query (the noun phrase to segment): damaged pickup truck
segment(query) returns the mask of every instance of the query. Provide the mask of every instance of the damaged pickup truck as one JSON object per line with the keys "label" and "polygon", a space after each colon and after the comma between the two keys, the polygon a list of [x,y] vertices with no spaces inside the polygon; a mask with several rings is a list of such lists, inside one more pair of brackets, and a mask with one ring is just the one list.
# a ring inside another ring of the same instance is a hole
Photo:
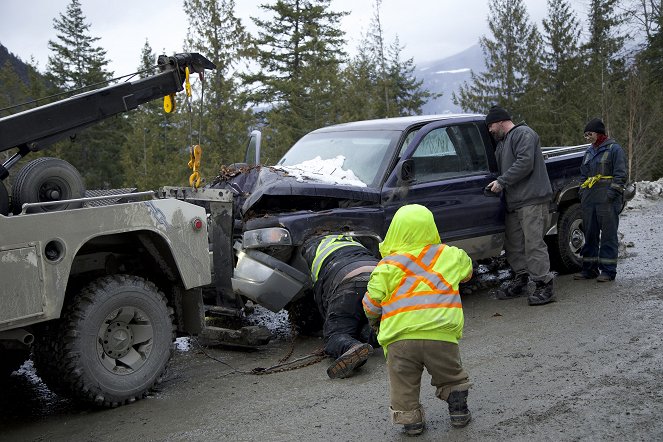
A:
{"label": "damaged pickup truck", "polygon": [[[228,189],[235,193],[233,241],[237,260],[231,279],[232,291],[275,312],[287,307],[297,325],[310,329],[315,327],[310,310],[316,310],[307,294],[311,286],[307,265],[301,253],[301,246],[310,235],[341,233],[355,237],[378,256],[378,247],[396,210],[404,204],[417,203],[427,206],[434,214],[443,241],[463,248],[475,261],[499,256],[503,248],[504,230],[504,207],[501,199],[484,195],[484,187],[497,176],[495,145],[485,126],[483,115],[444,115],[407,117],[339,124],[311,132],[298,141],[275,166],[246,168],[243,173],[214,183],[212,187]],[[575,271],[581,264],[579,252],[584,242],[578,194],[580,165],[586,145],[562,148],[544,148],[544,155],[554,192],[546,235],[552,260],[560,271]]]}

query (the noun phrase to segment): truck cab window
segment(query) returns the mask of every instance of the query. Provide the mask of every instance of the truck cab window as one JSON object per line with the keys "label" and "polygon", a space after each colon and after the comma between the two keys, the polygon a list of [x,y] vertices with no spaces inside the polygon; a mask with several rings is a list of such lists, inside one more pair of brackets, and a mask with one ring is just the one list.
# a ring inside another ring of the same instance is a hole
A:
{"label": "truck cab window", "polygon": [[424,136],[412,155],[415,167],[415,177],[418,182],[428,182],[487,171],[488,167],[480,133],[476,125],[462,125],[443,127],[434,129]]}

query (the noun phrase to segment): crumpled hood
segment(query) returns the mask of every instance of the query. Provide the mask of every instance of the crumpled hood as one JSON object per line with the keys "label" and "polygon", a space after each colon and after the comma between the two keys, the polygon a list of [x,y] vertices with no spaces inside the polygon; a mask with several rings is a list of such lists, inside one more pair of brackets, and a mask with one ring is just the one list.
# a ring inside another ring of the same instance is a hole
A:
{"label": "crumpled hood", "polygon": [[[380,202],[380,195],[378,190],[366,187],[358,187],[342,184],[335,184],[309,179],[302,180],[289,175],[285,171],[268,167],[263,167],[253,185],[249,195],[243,205],[242,210],[243,215],[252,210],[257,210],[261,208],[269,209],[275,205],[285,210],[313,210],[321,200],[336,200],[376,203]],[[245,187],[244,192],[248,191]]]}
{"label": "crumpled hood", "polygon": [[379,245],[380,254],[383,257],[396,253],[410,253],[417,251],[430,244],[439,244],[441,241],[439,234],[432,212],[424,206],[416,204],[402,206],[395,214],[391,222],[384,240]]}

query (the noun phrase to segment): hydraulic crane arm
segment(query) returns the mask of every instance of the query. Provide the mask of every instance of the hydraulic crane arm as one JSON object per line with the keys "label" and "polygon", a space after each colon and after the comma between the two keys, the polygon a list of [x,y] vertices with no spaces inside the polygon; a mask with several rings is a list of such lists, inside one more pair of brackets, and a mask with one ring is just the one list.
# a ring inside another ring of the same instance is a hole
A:
{"label": "hydraulic crane arm", "polygon": [[73,135],[82,129],[114,115],[132,110],[147,102],[182,90],[185,79],[185,71],[188,66],[190,73],[202,72],[206,69],[215,69],[215,65],[205,57],[197,53],[184,53],[171,56],[160,55],[157,62],[159,72],[151,76],[131,82],[122,83],[87,92],[49,104],[8,116],[0,119],[0,152],[16,148],[17,152],[0,167],[0,179],[4,179],[8,174],[8,169],[29,152],[42,150],[60,140]]}

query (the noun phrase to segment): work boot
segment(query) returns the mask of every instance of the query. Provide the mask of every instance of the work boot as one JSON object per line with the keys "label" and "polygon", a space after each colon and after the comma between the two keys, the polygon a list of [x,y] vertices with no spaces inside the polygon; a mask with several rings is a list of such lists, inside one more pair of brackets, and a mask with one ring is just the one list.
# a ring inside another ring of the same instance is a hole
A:
{"label": "work boot", "polygon": [[536,288],[533,294],[528,297],[528,304],[532,306],[537,305],[543,305],[555,301],[554,294],[554,278],[547,283],[542,282],[544,281],[536,281]]}
{"label": "work boot", "polygon": [[604,282],[613,281],[615,278],[615,276],[613,276],[604,272],[601,272],[601,273],[596,279],[597,282]]}
{"label": "work boot", "polygon": [[515,276],[511,281],[505,282],[498,288],[496,295],[497,299],[504,300],[529,295],[531,288],[527,286],[530,282],[527,274],[523,273]]}
{"label": "work boot", "polygon": [[425,427],[425,423],[423,421],[421,422],[410,424],[404,424],[403,427],[405,433],[410,436],[415,436],[419,435],[424,432]]}
{"label": "work boot", "polygon": [[587,280],[596,279],[598,275],[597,276],[597,273],[590,272],[582,271],[573,275],[574,280]]}
{"label": "work boot", "polygon": [[327,369],[327,374],[331,379],[344,378],[350,375],[353,370],[364,364],[373,352],[373,347],[367,343],[363,343],[361,344],[357,344],[352,347],[335,360],[333,364]]}
{"label": "work boot", "polygon": [[467,402],[468,390],[463,391],[455,391],[450,393],[447,399],[448,405],[449,406],[450,422],[453,427],[458,428],[464,427],[471,421],[471,413],[467,406]]}

